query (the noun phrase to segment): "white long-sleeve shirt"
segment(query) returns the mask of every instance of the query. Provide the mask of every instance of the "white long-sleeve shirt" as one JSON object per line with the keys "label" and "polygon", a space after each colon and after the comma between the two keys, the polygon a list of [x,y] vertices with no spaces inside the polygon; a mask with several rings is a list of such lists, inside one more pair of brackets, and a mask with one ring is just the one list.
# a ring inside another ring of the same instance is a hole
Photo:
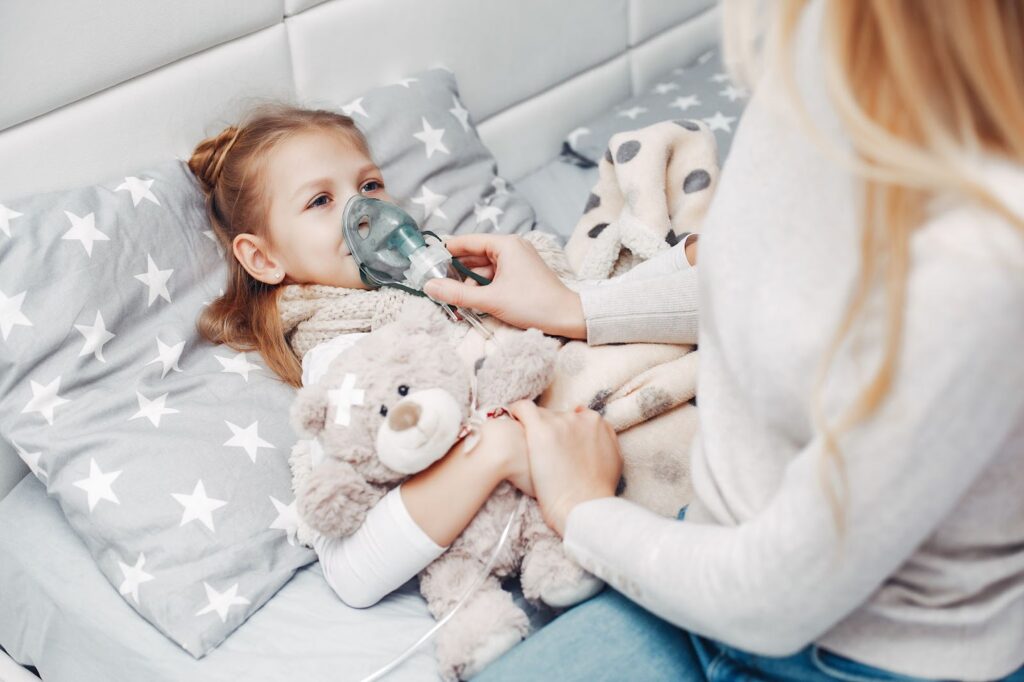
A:
{"label": "white long-sleeve shirt", "polygon": [[[369,607],[409,580],[444,552],[446,548],[438,545],[419,527],[409,514],[402,500],[400,486],[388,492],[369,512],[361,527],[349,537],[333,538],[315,533],[313,544],[326,582],[347,605],[359,608]],[[302,382],[305,387],[316,383],[326,370],[331,360],[344,351],[365,334],[355,333],[337,337],[312,348],[302,358]],[[313,440],[313,467],[322,455],[318,441]]]}
{"label": "white long-sleeve shirt", "polygon": [[[1000,677],[1024,664],[1024,333],[1024,236],[1002,217],[951,198],[936,202],[924,225],[912,235],[903,336],[892,386],[877,412],[838,440],[846,470],[843,535],[835,527],[822,473],[823,437],[811,418],[815,373],[844,312],[859,265],[858,185],[849,172],[822,152],[798,121],[779,112],[770,98],[784,90],[771,79],[762,82],[746,111],[703,229],[697,278],[677,272],[643,284],[641,297],[632,283],[591,288],[581,293],[592,342],[638,340],[637,329],[658,328],[664,340],[691,343],[698,308],[700,428],[691,452],[695,498],[683,522],[664,519],[619,498],[595,500],[574,507],[567,520],[565,546],[582,565],[645,607],[681,627],[757,654],[787,655],[813,642],[858,661],[909,675],[978,680]],[[824,390],[824,403],[832,424],[874,374],[885,337],[883,295],[870,303],[865,321],[841,347]],[[842,128],[824,93],[817,42],[805,34],[797,53],[798,83],[812,117],[825,133],[843,145]],[[1024,216],[1024,166],[992,157],[975,158],[968,174]]]}

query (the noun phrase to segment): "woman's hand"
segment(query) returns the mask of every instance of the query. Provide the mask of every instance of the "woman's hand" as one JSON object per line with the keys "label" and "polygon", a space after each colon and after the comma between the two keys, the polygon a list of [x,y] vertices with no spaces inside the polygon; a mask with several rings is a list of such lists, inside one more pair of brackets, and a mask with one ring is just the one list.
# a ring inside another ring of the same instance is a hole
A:
{"label": "woman's hand", "polygon": [[571,510],[579,503],[594,499],[614,496],[622,470],[622,462],[616,435],[610,425],[595,411],[580,407],[573,412],[558,412],[539,407],[531,401],[523,400],[510,405],[509,410],[524,427],[534,488],[545,522],[560,535],[564,535],[566,521]]}
{"label": "woman's hand", "polygon": [[474,447],[495,457],[499,468],[499,475],[527,495],[534,497],[535,493],[532,482],[527,445],[524,429],[518,421],[510,418],[499,418],[495,419],[487,419],[481,427],[481,441]]}
{"label": "woman's hand", "polygon": [[579,295],[569,289],[544,262],[530,243],[515,235],[472,234],[447,238],[445,247],[465,265],[492,280],[491,284],[483,287],[450,279],[429,280],[423,290],[432,298],[455,306],[466,307],[488,314],[519,328],[535,327],[546,333],[577,339],[586,339],[586,327]]}

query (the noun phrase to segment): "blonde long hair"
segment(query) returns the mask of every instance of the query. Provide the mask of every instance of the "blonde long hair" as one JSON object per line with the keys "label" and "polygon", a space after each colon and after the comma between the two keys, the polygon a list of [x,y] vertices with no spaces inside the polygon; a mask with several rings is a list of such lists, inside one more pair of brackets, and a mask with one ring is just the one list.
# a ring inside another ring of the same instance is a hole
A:
{"label": "blonde long hair", "polygon": [[267,284],[252,277],[235,258],[232,247],[233,240],[240,232],[269,237],[264,175],[264,161],[269,151],[281,141],[299,132],[315,129],[339,133],[369,157],[370,153],[366,139],[350,117],[330,111],[298,108],[284,103],[267,102],[252,108],[238,126],[232,125],[198,143],[189,161],[189,167],[199,182],[206,199],[206,210],[214,232],[225,252],[228,270],[226,292],[205,308],[197,323],[198,332],[206,340],[242,351],[259,351],[270,369],[289,385],[301,387],[301,363],[285,339],[277,302],[281,285]]}
{"label": "blonde long hair", "polygon": [[[847,480],[838,442],[841,433],[872,416],[892,387],[901,346],[912,233],[922,224],[927,201],[941,193],[953,193],[996,213],[1024,233],[1024,220],[969,176],[970,160],[983,152],[1024,163],[1024,0],[824,0],[821,42],[826,88],[855,153],[842,160],[863,179],[863,206],[859,277],[849,304],[820,367],[813,401],[814,419],[826,442],[820,470],[838,528],[843,528]],[[794,76],[793,51],[798,24],[809,0],[767,0],[771,17],[758,16],[751,0],[729,0],[724,5],[726,62],[740,66],[739,77],[751,82],[759,65],[775,65],[804,123],[820,142],[825,140],[798,99]],[[876,286],[884,290],[886,335],[883,356],[869,382],[833,425],[827,422],[822,405],[822,387],[838,349],[864,309],[869,295]],[[834,145],[829,152],[843,156]]]}

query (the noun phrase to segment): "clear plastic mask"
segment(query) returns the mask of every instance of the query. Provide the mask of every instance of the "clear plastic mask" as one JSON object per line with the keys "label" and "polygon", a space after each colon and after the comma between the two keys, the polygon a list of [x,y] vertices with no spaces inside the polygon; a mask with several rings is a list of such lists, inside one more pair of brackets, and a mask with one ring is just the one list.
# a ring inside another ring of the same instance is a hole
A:
{"label": "clear plastic mask", "polygon": [[[424,297],[423,286],[429,279],[447,277],[462,281],[464,275],[471,276],[483,285],[490,281],[472,273],[451,256],[438,236],[430,232],[422,232],[415,221],[399,207],[391,203],[356,194],[346,202],[342,219],[344,236],[347,245],[358,265],[363,283],[373,288],[393,286]],[[464,319],[490,338],[490,333],[483,327],[477,314],[470,310],[437,302],[455,321]]]}

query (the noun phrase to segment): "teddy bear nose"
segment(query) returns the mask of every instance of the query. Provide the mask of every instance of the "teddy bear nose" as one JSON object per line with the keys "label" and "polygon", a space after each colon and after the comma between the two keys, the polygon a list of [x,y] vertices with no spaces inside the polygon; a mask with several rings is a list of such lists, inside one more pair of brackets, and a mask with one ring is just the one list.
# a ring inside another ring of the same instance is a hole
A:
{"label": "teddy bear nose", "polygon": [[388,421],[389,427],[394,431],[403,431],[415,427],[418,423],[422,413],[422,409],[417,403],[411,402],[403,402],[389,412]]}

